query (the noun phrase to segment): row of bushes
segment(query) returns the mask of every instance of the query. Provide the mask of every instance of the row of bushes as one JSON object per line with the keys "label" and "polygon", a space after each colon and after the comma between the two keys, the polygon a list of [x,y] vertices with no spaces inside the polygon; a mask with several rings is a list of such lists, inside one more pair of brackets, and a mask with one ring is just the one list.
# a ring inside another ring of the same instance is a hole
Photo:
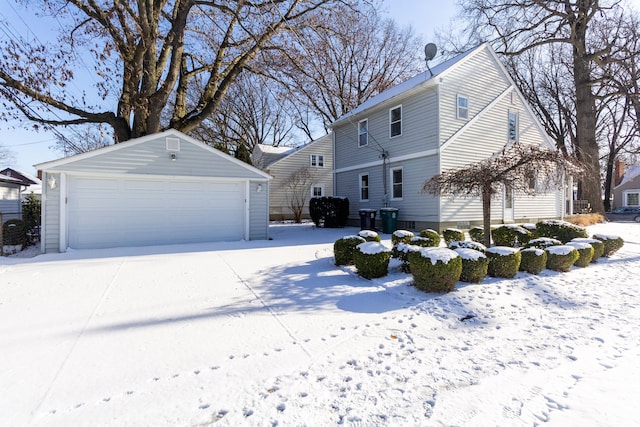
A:
{"label": "row of bushes", "polygon": [[447,247],[439,247],[440,237],[434,230],[423,230],[418,237],[408,230],[396,230],[392,235],[393,248],[390,249],[380,243],[380,238],[376,232],[364,229],[358,235],[346,236],[334,242],[335,265],[355,264],[358,274],[369,279],[387,275],[390,258],[394,257],[401,260],[403,271],[412,273],[416,287],[427,292],[445,292],[453,290],[458,281],[479,283],[487,276],[509,278],[513,277],[520,271],[537,274],[546,269],[563,272],[569,271],[573,266],[585,267],[602,256],[609,257],[623,246],[623,241],[619,236],[595,235],[591,238],[577,236],[567,243],[553,237],[541,237],[529,240],[523,247],[497,246],[487,248],[479,242],[464,240],[450,240]]}
{"label": "row of bushes", "polygon": [[[491,236],[495,246],[524,247],[530,240],[542,237],[552,238],[560,241],[566,243],[576,238],[587,238],[588,236],[586,229],[565,221],[555,220],[546,220],[533,224],[524,224],[520,225],[512,224],[507,224],[491,229]],[[484,229],[481,227],[474,227],[469,230],[469,235],[472,240],[478,242],[484,242]]]}

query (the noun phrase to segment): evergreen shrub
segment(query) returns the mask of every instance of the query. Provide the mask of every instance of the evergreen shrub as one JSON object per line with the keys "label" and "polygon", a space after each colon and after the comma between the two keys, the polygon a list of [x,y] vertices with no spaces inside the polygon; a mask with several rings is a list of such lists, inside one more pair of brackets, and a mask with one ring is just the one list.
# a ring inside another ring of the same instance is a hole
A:
{"label": "evergreen shrub", "polygon": [[388,275],[388,267],[391,256],[391,250],[379,242],[366,242],[357,245],[354,254],[354,261],[357,272],[360,276],[369,279],[382,277]]}
{"label": "evergreen shrub", "polygon": [[604,252],[604,245],[603,241],[597,239],[589,238],[575,238],[570,242],[580,242],[589,243],[593,247],[594,251],[593,257],[591,262],[594,263],[596,262],[598,258],[602,257]]}
{"label": "evergreen shrub", "polygon": [[493,229],[491,231],[492,238],[496,246],[518,247],[525,246],[531,239],[531,234],[524,228],[520,226],[511,224],[507,224]]}
{"label": "evergreen shrub", "polygon": [[460,255],[462,262],[462,269],[460,277],[461,281],[472,283],[479,283],[486,277],[488,268],[489,260],[484,253],[473,249],[465,248],[457,248],[453,250]]}
{"label": "evergreen shrub", "polygon": [[609,257],[619,250],[619,249],[623,247],[624,243],[623,239],[616,235],[595,234],[592,238],[602,241],[604,246],[603,257]]}
{"label": "evergreen shrub", "polygon": [[420,246],[403,243],[399,243],[392,251],[392,255],[403,263],[401,265],[401,270],[406,273],[410,273],[409,260],[409,253],[418,251],[422,248]]}
{"label": "evergreen shrub", "polygon": [[440,244],[441,238],[437,231],[436,231],[432,229],[425,229],[420,231],[419,236],[425,238],[430,239],[431,243],[427,246],[438,247]]}
{"label": "evergreen shrub", "polygon": [[[3,245],[23,245],[25,248],[29,242],[28,234],[29,228],[23,220],[19,219],[8,219],[2,226],[3,240],[2,238]],[[0,247],[0,254],[2,251]]]}
{"label": "evergreen shrub", "polygon": [[468,232],[471,239],[473,241],[480,243],[484,243],[484,231],[483,227],[478,226],[474,226]]}
{"label": "evergreen shrub", "polygon": [[545,249],[551,246],[557,246],[562,245],[561,241],[556,239],[545,237],[541,237],[534,239],[530,240],[525,247],[528,248],[532,248]]}
{"label": "evergreen shrub", "polygon": [[536,275],[546,268],[547,258],[547,254],[545,250],[533,247],[525,248],[520,250],[521,256],[521,261],[519,269],[521,271],[527,272]]}
{"label": "evergreen shrub", "polygon": [[353,256],[356,246],[360,244],[365,242],[365,239],[359,236],[353,235],[348,235],[350,236],[345,236],[339,239],[334,242],[334,255],[335,265],[339,266],[342,265],[350,265],[354,264],[354,258]]}
{"label": "evergreen shrub", "polygon": [[397,230],[392,233],[391,237],[391,241],[394,246],[395,246],[400,243],[408,243],[411,238],[415,237],[415,234],[413,232],[405,230]]}
{"label": "evergreen shrub", "polygon": [[365,241],[370,242],[379,242],[382,240],[381,239],[377,232],[376,232],[372,230],[362,230],[358,232],[358,236],[359,236],[365,239]]}
{"label": "evergreen shrub", "polygon": [[462,259],[456,252],[446,248],[431,248],[422,248],[417,251],[412,251],[408,254],[410,270],[413,276],[416,288],[426,292],[448,292],[454,290],[456,282],[459,280],[462,272]]}
{"label": "evergreen shrub", "polygon": [[460,248],[466,248],[475,250],[484,253],[486,252],[486,246],[481,243],[473,241],[464,240],[462,241],[454,241],[449,243],[448,247],[453,250]]}
{"label": "evergreen shrub", "polygon": [[465,237],[464,232],[458,229],[454,228],[448,228],[443,231],[443,237],[447,245],[448,246],[451,242],[456,241],[461,241],[465,240]]}
{"label": "evergreen shrub", "polygon": [[588,236],[586,229],[584,228],[565,221],[555,220],[545,220],[537,223],[536,226],[537,234],[541,237],[547,237],[559,240],[563,243],[568,242],[575,238],[587,238]]}
{"label": "evergreen shrub", "polygon": [[348,219],[349,211],[349,202],[348,198],[338,197],[316,197],[310,199],[309,206],[310,215],[312,220],[317,227],[334,228],[341,228],[345,226]]}
{"label": "evergreen shrub", "polygon": [[577,242],[571,241],[565,245],[573,247],[578,251],[579,257],[574,264],[579,267],[584,267],[588,266],[591,262],[594,254],[594,250],[591,244],[583,242]]}
{"label": "evergreen shrub", "polygon": [[510,247],[500,246],[495,246],[487,249],[486,255],[489,259],[488,274],[493,277],[512,278],[517,274],[521,261],[521,255],[518,249]]}
{"label": "evergreen shrub", "polygon": [[547,269],[548,269],[560,272],[565,272],[570,271],[571,267],[573,266],[580,256],[578,252],[573,246],[561,245],[559,246],[552,246],[545,249],[547,253]]}

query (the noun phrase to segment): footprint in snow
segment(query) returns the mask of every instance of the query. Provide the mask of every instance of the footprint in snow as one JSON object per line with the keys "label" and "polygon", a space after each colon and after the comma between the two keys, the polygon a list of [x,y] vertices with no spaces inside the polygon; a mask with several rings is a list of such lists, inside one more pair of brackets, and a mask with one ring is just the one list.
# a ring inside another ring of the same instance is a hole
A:
{"label": "footprint in snow", "polygon": [[278,412],[285,412],[283,411],[287,408],[286,407],[284,403],[280,403],[282,404],[279,404],[276,408]]}
{"label": "footprint in snow", "polygon": [[208,409],[211,406],[208,404],[203,404],[198,407],[198,408],[202,410]]}

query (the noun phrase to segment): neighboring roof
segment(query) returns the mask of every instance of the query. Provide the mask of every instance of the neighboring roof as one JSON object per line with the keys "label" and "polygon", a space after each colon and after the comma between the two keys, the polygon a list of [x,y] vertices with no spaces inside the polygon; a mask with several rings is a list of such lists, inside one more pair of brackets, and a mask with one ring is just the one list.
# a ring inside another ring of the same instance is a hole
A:
{"label": "neighboring roof", "polygon": [[0,174],[0,182],[4,182],[13,184],[24,185],[28,185],[30,184],[26,184],[20,179],[16,178],[7,176],[3,174]]}
{"label": "neighboring roof", "polygon": [[8,167],[0,171],[0,175],[4,175],[10,177],[15,178],[21,181],[25,185],[38,185],[42,182],[36,177],[32,175],[22,171],[9,167]]}
{"label": "neighboring roof", "polygon": [[298,147],[294,147],[288,146],[279,147],[263,144],[257,144],[254,149],[252,158],[254,159],[254,163],[258,164],[262,167],[266,167],[288,155],[298,150]]}
{"label": "neighboring roof", "polygon": [[277,159],[266,166],[272,167],[274,165],[284,160],[284,159],[292,154],[308,148],[318,143],[325,143],[330,142],[332,137],[331,134],[327,134],[311,142],[296,148],[289,153]]}
{"label": "neighboring roof", "polygon": [[625,172],[620,183],[615,187],[618,187],[630,181],[640,175],[640,165],[636,165],[628,168]]}
{"label": "neighboring roof", "polygon": [[174,129],[170,129],[165,131],[136,138],[120,143],[104,147],[88,152],[34,165],[39,170],[49,170],[72,163],[98,156],[115,151],[122,150],[133,146],[169,136],[177,137],[202,149],[222,158],[226,161],[233,163],[271,181],[272,177],[259,169],[218,150],[200,141]]}
{"label": "neighboring roof", "polygon": [[469,50],[439,64],[431,68],[431,72],[428,70],[417,75],[376,95],[372,97],[349,112],[337,119],[332,125],[333,126],[354,116],[413,89],[421,86],[425,86],[427,83],[434,82],[437,77],[472,54],[486,47],[486,43]]}

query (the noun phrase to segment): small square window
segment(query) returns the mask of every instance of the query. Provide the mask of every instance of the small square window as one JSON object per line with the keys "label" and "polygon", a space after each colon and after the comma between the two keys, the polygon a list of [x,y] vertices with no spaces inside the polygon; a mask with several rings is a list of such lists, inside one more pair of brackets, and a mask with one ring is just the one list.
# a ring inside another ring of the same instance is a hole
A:
{"label": "small square window", "polygon": [[321,186],[313,186],[312,189],[312,197],[323,197],[323,187]]}
{"label": "small square window", "polygon": [[403,195],[403,172],[402,168],[396,168],[391,170],[392,178],[392,199],[402,199]]}
{"label": "small square window", "polygon": [[640,206],[640,193],[627,193],[626,196],[627,200],[626,201],[627,206]]}
{"label": "small square window", "polygon": [[313,154],[309,157],[311,158],[310,162],[312,167],[324,167],[324,156],[322,155],[317,155]]}
{"label": "small square window", "polygon": [[402,132],[402,107],[398,106],[389,110],[390,112],[390,137],[400,136]]}
{"label": "small square window", "polygon": [[358,123],[358,141],[359,147],[367,146],[368,144],[368,121],[369,120],[365,119]]}
{"label": "small square window", "polygon": [[468,98],[463,96],[458,95],[457,98],[457,118],[462,119],[467,119],[468,117]]}

